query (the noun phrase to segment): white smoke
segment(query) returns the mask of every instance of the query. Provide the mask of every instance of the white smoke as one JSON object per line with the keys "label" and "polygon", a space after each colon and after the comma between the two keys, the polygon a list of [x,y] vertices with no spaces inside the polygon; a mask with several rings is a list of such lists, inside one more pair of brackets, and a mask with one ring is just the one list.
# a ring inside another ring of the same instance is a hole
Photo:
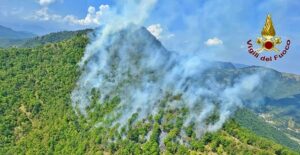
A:
{"label": "white smoke", "polygon": [[[224,71],[214,63],[203,59],[198,53],[179,53],[168,51],[162,47],[160,43],[144,28],[140,28],[154,4],[156,0],[142,0],[140,1],[130,1],[127,6],[115,11],[112,9],[104,27],[97,33],[97,37],[86,48],[85,54],[79,64],[82,71],[80,78],[77,82],[77,86],[72,93],[72,101],[74,109],[79,109],[80,113],[87,116],[86,108],[91,104],[91,90],[98,90],[101,94],[99,100],[101,104],[115,96],[120,97],[120,103],[117,108],[117,111],[108,115],[115,116],[120,112],[121,116],[115,122],[125,126],[126,122],[134,113],[139,112],[138,120],[145,118],[149,115],[154,115],[158,112],[161,101],[165,99],[168,94],[174,95],[179,95],[180,99],[173,101],[169,101],[166,108],[170,108],[179,106],[183,106],[189,108],[189,114],[185,121],[185,126],[191,122],[195,122],[198,136],[207,131],[215,131],[221,128],[224,123],[233,113],[237,108],[243,106],[247,101],[255,102],[261,100],[260,96],[256,90],[261,88],[260,81],[263,77],[264,73],[257,73],[236,77],[229,83],[225,77],[217,77],[213,74]],[[216,112],[219,114],[218,120],[209,124],[205,123],[208,118]]]}

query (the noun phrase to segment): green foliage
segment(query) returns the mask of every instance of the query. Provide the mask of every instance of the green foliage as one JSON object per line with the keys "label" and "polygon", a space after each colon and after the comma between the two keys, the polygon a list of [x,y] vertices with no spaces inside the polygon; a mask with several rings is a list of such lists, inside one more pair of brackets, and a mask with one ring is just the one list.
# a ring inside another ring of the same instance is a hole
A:
{"label": "green foliage", "polygon": [[[83,36],[73,38],[73,39],[54,44],[50,44],[43,47],[28,49],[30,48],[23,49],[13,48],[0,50],[0,105],[1,109],[0,126],[0,148],[0,154],[9,153],[14,153],[18,154],[27,150],[29,154],[38,152],[44,154],[54,152],[66,153],[75,152],[79,153],[86,151],[89,141],[82,138],[86,135],[80,133],[85,130],[84,126],[73,112],[70,100],[70,93],[74,87],[77,75],[77,63],[82,56],[83,52],[88,40]],[[75,151],[73,147],[79,147]]]}

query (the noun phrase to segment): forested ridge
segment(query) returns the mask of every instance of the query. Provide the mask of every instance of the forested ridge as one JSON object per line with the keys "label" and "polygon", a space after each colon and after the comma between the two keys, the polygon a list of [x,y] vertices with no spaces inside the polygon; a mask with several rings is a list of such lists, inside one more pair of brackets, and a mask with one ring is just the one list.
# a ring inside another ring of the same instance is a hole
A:
{"label": "forested ridge", "polygon": [[237,123],[246,128],[247,128],[252,131],[256,134],[258,135],[274,141],[278,143],[289,147],[300,152],[300,148],[298,143],[295,141],[291,139],[283,132],[277,128],[274,127],[267,123],[252,112],[249,110],[245,109],[241,109],[236,112],[235,117],[234,117],[237,122]]}
{"label": "forested ridge", "polygon": [[43,36],[39,36],[24,38],[15,39],[7,38],[0,38],[0,47],[6,48],[10,47],[14,47],[25,48],[41,46],[46,44],[53,43],[57,43],[57,42],[65,40],[70,39],[74,36],[79,35],[83,35],[88,33],[92,31],[91,29],[84,29],[86,30],[72,31],[65,31],[53,33],[48,34]]}
{"label": "forested ridge", "polygon": [[[105,103],[98,104],[96,99],[99,92],[93,91],[94,99],[90,107],[91,108],[86,119],[81,115],[76,115],[71,104],[70,94],[74,88],[80,71],[77,65],[83,55],[84,50],[88,42],[88,38],[86,34],[76,34],[73,38],[59,42],[46,44],[31,48],[14,48],[0,49],[0,137],[0,154],[150,154],[206,154],[211,153],[220,154],[224,153],[231,154],[298,154],[290,149],[265,138],[260,137],[248,130],[242,127],[233,119],[228,121],[220,131],[213,133],[207,133],[200,138],[197,138],[192,124],[188,127],[183,127],[183,118],[189,111],[183,108],[179,108],[172,110],[161,110],[156,116],[149,116],[145,119],[141,121],[134,121],[138,114],[134,114],[128,122],[126,126],[118,130],[118,125],[112,127],[108,127],[109,122],[95,126],[91,122],[98,122],[103,119],[105,114],[113,111],[119,102],[119,98],[115,97]],[[176,99],[176,97],[166,97],[166,101],[162,105],[167,103],[168,100]],[[186,136],[180,136],[181,131],[185,132]],[[211,121],[215,120],[212,116]]]}

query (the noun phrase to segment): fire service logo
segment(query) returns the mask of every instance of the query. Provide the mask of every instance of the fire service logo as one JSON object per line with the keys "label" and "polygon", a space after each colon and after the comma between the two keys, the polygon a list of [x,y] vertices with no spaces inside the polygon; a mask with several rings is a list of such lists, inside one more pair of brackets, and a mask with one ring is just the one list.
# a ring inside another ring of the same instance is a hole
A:
{"label": "fire service logo", "polygon": [[[274,28],[272,20],[270,15],[268,15],[266,19],[266,20],[265,24],[261,33],[261,37],[258,37],[256,41],[256,43],[261,47],[256,50],[253,49],[253,46],[251,38],[247,43],[248,47],[248,52],[256,58],[261,59],[259,60],[269,62],[271,61],[275,61],[280,59],[284,57],[287,53],[289,49],[291,41],[289,40],[287,40],[285,44],[285,47],[281,52],[276,46],[282,43],[281,38],[277,36]],[[267,55],[263,55],[263,52],[268,52],[271,54]],[[275,52],[275,56],[274,54]]]}

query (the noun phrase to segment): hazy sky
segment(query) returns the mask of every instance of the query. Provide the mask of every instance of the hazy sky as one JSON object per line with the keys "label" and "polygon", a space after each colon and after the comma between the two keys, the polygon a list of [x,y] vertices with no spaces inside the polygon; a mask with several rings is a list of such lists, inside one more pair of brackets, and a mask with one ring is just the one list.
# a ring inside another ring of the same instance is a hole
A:
{"label": "hazy sky", "polygon": [[[232,0],[157,0],[152,12],[149,12],[149,17],[145,20],[143,25],[149,29],[169,49],[184,52],[200,52],[205,57],[212,59],[223,61],[229,61],[243,64],[264,66],[274,68],[280,71],[289,72],[300,74],[300,39],[300,1],[294,0]],[[45,34],[51,32],[65,30],[73,30],[94,27],[104,24],[103,19],[108,11],[112,9],[117,10],[121,7],[127,5],[126,0],[22,0],[0,0],[0,25],[6,26],[18,30],[23,30],[32,32],[38,34]],[[259,37],[268,12],[272,15],[273,22],[278,36],[282,38],[283,43],[278,48],[282,50],[287,39],[291,39],[291,47],[287,54],[283,59],[273,62],[265,63],[253,57],[247,53],[246,42],[250,39],[254,40]]]}

